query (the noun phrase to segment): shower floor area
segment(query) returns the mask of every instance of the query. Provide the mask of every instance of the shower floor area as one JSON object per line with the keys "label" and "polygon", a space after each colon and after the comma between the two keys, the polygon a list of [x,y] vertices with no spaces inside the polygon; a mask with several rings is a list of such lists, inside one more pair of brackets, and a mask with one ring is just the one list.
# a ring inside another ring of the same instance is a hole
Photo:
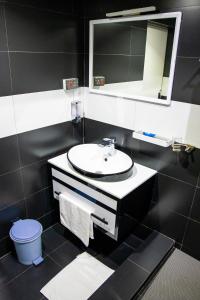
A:
{"label": "shower floor area", "polygon": [[146,291],[143,295],[141,295],[140,299],[145,300],[153,300],[157,299],[162,300],[196,300],[200,299],[200,262],[188,255],[177,249],[176,249],[167,260],[158,273],[155,278]]}

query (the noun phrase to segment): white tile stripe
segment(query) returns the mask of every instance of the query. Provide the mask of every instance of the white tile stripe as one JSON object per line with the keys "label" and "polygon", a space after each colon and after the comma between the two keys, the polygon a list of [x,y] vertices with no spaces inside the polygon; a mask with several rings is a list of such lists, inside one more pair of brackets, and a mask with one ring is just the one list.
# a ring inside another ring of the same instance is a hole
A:
{"label": "white tile stripe", "polygon": [[194,105],[194,104],[172,101],[170,106],[163,106],[158,104],[141,102],[136,100],[130,100],[107,96],[89,93],[88,89],[86,87],[84,93],[85,103],[85,116],[88,118],[107,123],[113,125],[123,127],[132,130],[142,130],[156,133],[165,137],[182,139],[182,142],[188,143],[200,148],[200,136],[199,132],[200,124],[200,105]]}
{"label": "white tile stripe", "polygon": [[14,118],[14,112],[12,100],[12,96],[7,96],[5,97],[0,97],[0,138],[6,137],[11,135],[16,134],[16,130]]}
{"label": "white tile stripe", "polygon": [[113,125],[118,126],[132,130],[140,130],[151,131],[164,136],[169,137],[182,138],[182,141],[193,145],[200,149],[200,137],[199,133],[200,123],[200,105],[172,101],[170,106],[166,107],[156,104],[146,103],[133,100],[129,100],[113,97],[94,94],[90,94],[87,88],[80,88],[75,91],[70,91],[66,93],[62,90],[55,90],[17,95],[0,97],[0,138],[6,137],[17,133],[21,133],[71,120],[71,101],[81,99],[84,103],[85,117]]}
{"label": "white tile stripe", "polygon": [[13,96],[14,107],[16,122],[16,127],[17,133],[20,133],[31,130],[44,127],[55,124],[67,121],[70,119],[70,115],[69,108],[67,112],[66,107],[70,108],[68,105],[71,99],[70,99],[69,95],[65,95],[64,91],[60,90],[56,91],[51,91],[34,93],[18,95]]}
{"label": "white tile stripe", "polygon": [[0,138],[2,138],[15,134],[21,133],[40,128],[64,122],[71,120],[71,101],[81,98],[82,88],[77,89],[79,90],[74,91],[70,91],[65,93],[62,89],[58,90],[54,90],[34,93],[30,93],[10,96],[4,97],[0,97]]}

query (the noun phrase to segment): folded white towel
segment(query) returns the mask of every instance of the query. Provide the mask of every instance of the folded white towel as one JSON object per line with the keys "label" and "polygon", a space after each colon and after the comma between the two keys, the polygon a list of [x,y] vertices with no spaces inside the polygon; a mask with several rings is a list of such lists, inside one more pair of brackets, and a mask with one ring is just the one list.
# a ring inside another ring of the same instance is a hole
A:
{"label": "folded white towel", "polygon": [[74,234],[87,246],[89,245],[89,238],[94,238],[93,233],[93,221],[91,215],[94,211],[94,208],[88,204],[74,196],[73,194],[60,194],[59,197],[60,214],[60,218],[61,224],[62,224],[66,227]]}
{"label": "folded white towel", "polygon": [[42,288],[40,292],[49,300],[86,300],[115,272],[106,266],[88,253],[85,252],[80,255],[68,265],[61,271]]}

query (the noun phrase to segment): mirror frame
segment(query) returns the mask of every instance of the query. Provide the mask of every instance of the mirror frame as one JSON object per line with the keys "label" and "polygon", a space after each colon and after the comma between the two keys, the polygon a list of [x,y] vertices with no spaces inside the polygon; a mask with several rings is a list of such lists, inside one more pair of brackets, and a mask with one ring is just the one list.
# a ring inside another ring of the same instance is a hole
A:
{"label": "mirror frame", "polygon": [[[180,12],[174,12],[170,13],[164,13],[147,15],[128,17],[111,18],[94,20],[90,21],[89,36],[89,92],[91,93],[111,96],[140,101],[148,102],[158,104],[166,105],[170,105],[171,101],[171,96],[172,92],[174,75],[178,44],[180,29],[182,13]],[[106,24],[110,23],[134,21],[147,20],[165,19],[167,18],[176,18],[174,37],[172,51],[169,79],[167,95],[167,99],[165,100],[160,99],[151,97],[134,95],[130,96],[123,93],[114,92],[95,89],[93,87],[93,63],[94,31],[94,24]]]}

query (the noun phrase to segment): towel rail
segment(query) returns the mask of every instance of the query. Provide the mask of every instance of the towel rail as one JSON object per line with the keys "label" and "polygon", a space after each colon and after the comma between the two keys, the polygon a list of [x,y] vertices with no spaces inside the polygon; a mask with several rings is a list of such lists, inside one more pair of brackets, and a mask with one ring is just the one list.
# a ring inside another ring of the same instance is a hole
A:
{"label": "towel rail", "polygon": [[[90,215],[92,216],[100,221],[105,224],[108,225],[108,222],[104,219],[106,218],[102,218],[98,216],[93,213]],[[62,192],[59,192],[55,191],[54,193],[59,196],[61,193]]]}

